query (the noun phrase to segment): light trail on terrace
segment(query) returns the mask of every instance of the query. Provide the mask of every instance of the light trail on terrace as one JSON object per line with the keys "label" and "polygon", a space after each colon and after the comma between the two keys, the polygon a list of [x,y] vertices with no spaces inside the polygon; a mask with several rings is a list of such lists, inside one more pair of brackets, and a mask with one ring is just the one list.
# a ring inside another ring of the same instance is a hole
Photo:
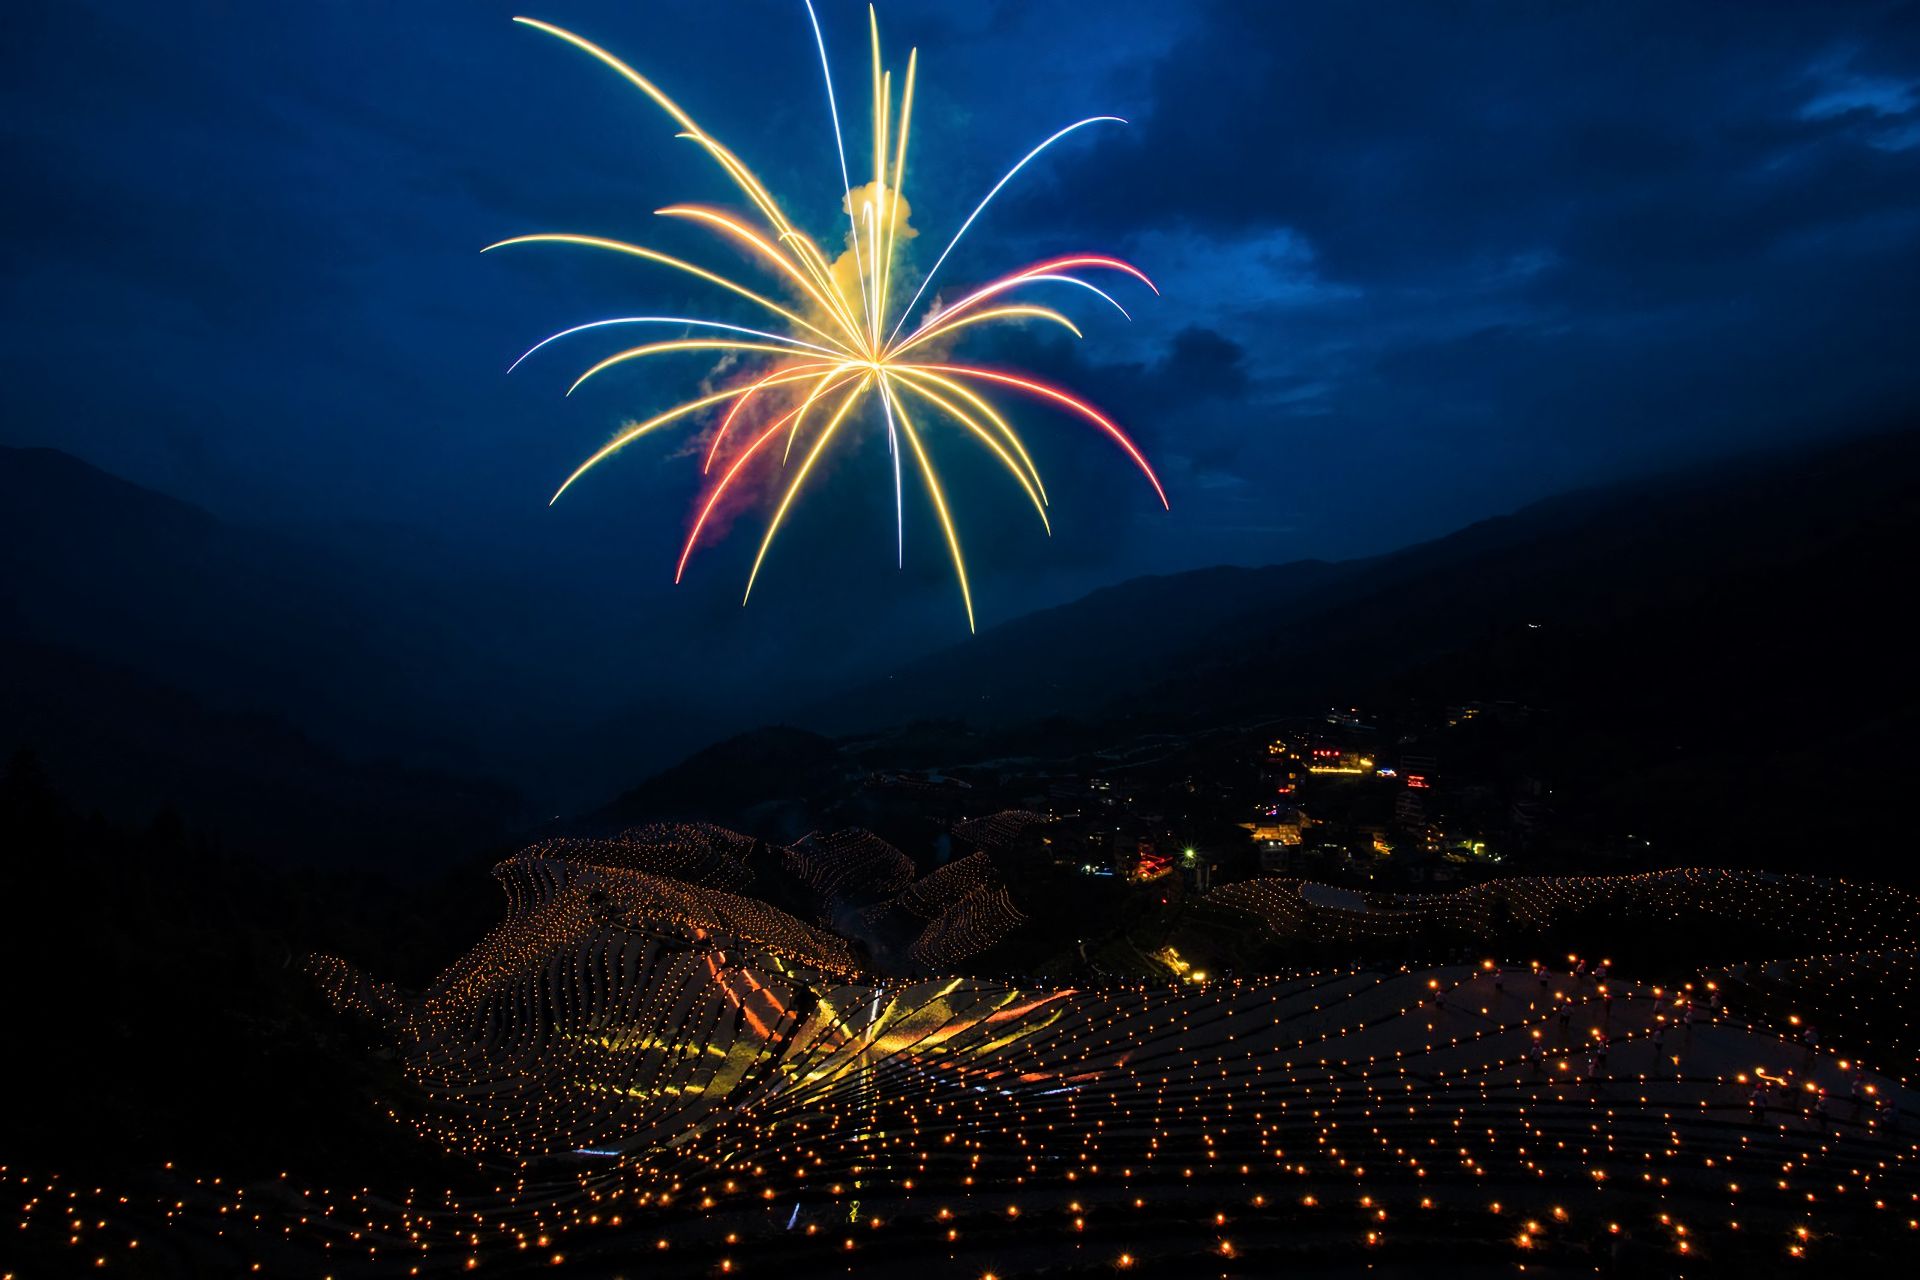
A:
{"label": "light trail on terrace", "polygon": [[[677,584],[720,504],[759,477],[750,464],[783,470],[771,485],[777,496],[742,596],[747,601],[789,512],[832,443],[850,447],[864,426],[885,435],[890,453],[897,565],[904,566],[905,474],[916,474],[937,518],[971,632],[975,627],[973,596],[952,498],[929,446],[931,428],[946,428],[986,449],[1034,507],[1046,535],[1052,532],[1045,484],[1019,430],[986,393],[1008,389],[1108,436],[1143,474],[1163,508],[1169,505],[1164,486],[1143,451],[1111,417],[1077,395],[1022,374],[961,363],[951,352],[965,331],[986,325],[1039,322],[1082,334],[1065,314],[1036,302],[995,300],[1030,286],[1064,284],[1092,293],[1130,318],[1119,300],[1082,276],[1101,271],[1129,277],[1159,294],[1145,273],[1118,258],[1078,252],[1036,263],[974,288],[943,308],[937,293],[918,311],[950,255],[1000,191],[1053,144],[1089,126],[1126,122],[1115,116],[1092,116],[1057,129],[1019,159],[976,205],[901,307],[893,305],[903,243],[914,236],[903,194],[919,58],[910,51],[898,94],[883,58],[877,16],[869,6],[872,166],[870,183],[855,186],[823,33],[811,0],[804,0],[820,58],[847,230],[845,251],[834,261],[798,227],[751,169],[656,85],[612,52],[571,31],[529,17],[513,19],[591,56],[649,98],[723,171],[754,209],[750,218],[698,205],[671,205],[655,212],[708,229],[776,277],[779,298],[715,271],[642,245],[596,235],[553,232],[513,236],[485,249],[544,243],[623,255],[680,273],[753,304],[767,328],[688,316],[620,316],[571,326],[534,344],[508,370],[563,338],[631,325],[673,326],[700,336],[650,342],[613,352],[587,367],[567,390],[638,361],[697,351],[719,356],[733,382],[627,424],[564,479],[550,505],[597,466],[645,435],[718,414],[701,472],[708,480],[674,570]],[[765,448],[784,433],[782,449]]]}

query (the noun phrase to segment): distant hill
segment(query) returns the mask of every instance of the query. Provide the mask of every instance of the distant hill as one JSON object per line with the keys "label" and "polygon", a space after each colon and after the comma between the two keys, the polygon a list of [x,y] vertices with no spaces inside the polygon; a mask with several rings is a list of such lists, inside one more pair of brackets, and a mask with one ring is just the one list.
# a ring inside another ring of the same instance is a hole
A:
{"label": "distant hill", "polygon": [[839,728],[868,728],[911,720],[960,718],[979,725],[999,725],[1052,715],[1125,713],[1145,690],[1184,671],[1223,636],[1266,626],[1293,603],[1353,577],[1367,562],[1345,564],[1305,561],[1261,568],[1215,567],[1178,574],[1137,578],[1092,593],[1076,602],[1030,614],[993,628],[965,644],[908,665],[886,677],[813,708],[808,719]]}
{"label": "distant hill", "polygon": [[[1014,621],[782,718],[823,734],[913,725],[876,741],[927,764],[1163,729],[1198,728],[1340,703],[1514,699],[1541,709],[1543,772],[1582,780],[1579,802],[1600,822],[1659,812],[1685,837],[1807,846],[1816,828],[1862,845],[1905,818],[1863,799],[1863,770],[1902,770],[1919,720],[1904,634],[1896,626],[1920,546],[1920,435],[1904,433],[1731,462],[1552,499],[1422,545],[1362,561],[1213,569],[1135,580]],[[230,523],[49,450],[0,450],[0,752],[35,745],[77,802],[132,812],[165,796],[189,796],[235,831],[259,829],[259,813],[306,813],[315,845],[354,828],[356,813],[396,831],[448,830],[450,797],[487,795],[479,809],[499,813],[497,789],[460,779],[537,763],[598,795],[728,724],[714,709],[679,705],[670,689],[649,705],[608,706],[599,725],[533,726],[527,653],[559,643],[525,620],[543,611],[473,575],[437,574]],[[785,730],[732,739],[625,795],[593,820],[702,816],[792,837],[848,784],[851,756],[835,743]]]}
{"label": "distant hill", "polygon": [[[1873,437],[1822,450],[1751,458],[1552,499],[1386,556],[1337,564],[1305,562],[1260,569],[1219,568],[1136,580],[1015,620],[815,708],[803,721],[845,731],[923,719],[961,718],[975,725],[1007,725],[1061,715],[1206,721],[1225,715],[1357,699],[1396,687],[1429,664],[1449,661],[1478,697],[1524,696],[1536,675],[1505,648],[1519,641],[1557,646],[1569,630],[1608,633],[1621,648],[1610,663],[1660,675],[1663,688],[1694,680],[1722,689],[1728,668],[1791,642],[1799,665],[1776,672],[1756,698],[1897,692],[1905,663],[1896,663],[1889,615],[1904,594],[1920,527],[1920,433]],[[1736,629],[1724,608],[1705,606],[1723,595],[1752,611]],[[1475,666],[1469,655],[1499,650],[1500,662]],[[1604,667],[1585,674],[1611,681]]]}
{"label": "distant hill", "polygon": [[0,739],[8,753],[29,751],[38,769],[89,812],[125,825],[167,820],[222,849],[282,862],[338,869],[378,870],[405,878],[440,870],[509,837],[523,822],[519,798],[505,785],[385,762],[354,761],[312,740],[276,714],[213,709],[184,691],[83,655],[0,634]]}
{"label": "distant hill", "polygon": [[772,726],[727,738],[629,790],[586,820],[589,826],[613,828],[663,820],[692,819],[732,826],[765,838],[792,841],[821,825],[828,813],[852,791],[863,771],[833,740],[799,728]]}
{"label": "distant hill", "polygon": [[335,745],[382,743],[382,755],[461,760],[456,731],[433,731],[436,718],[451,723],[470,664],[447,657],[477,619],[455,596],[371,561],[334,554],[269,531],[229,524],[198,508],[119,479],[65,454],[45,449],[0,449],[0,630],[145,675],[225,711],[267,710],[296,716],[304,731]]}
{"label": "distant hill", "polygon": [[[1534,709],[1523,740],[1527,771],[1548,781],[1561,826],[1592,833],[1657,833],[1669,856],[1734,865],[1827,870],[1911,883],[1920,872],[1902,850],[1910,816],[1904,799],[1920,732],[1920,692],[1905,615],[1920,551],[1920,433],[1906,432],[1733,461],[1555,498],[1425,544],[1364,561],[1199,572],[1139,580],[1012,622],[820,706],[799,721],[840,732],[950,719],[948,764],[980,742],[1003,754],[1059,736],[1066,717],[1083,738],[1210,727],[1337,705],[1398,706],[1510,700]],[[941,760],[921,741],[919,758]]]}
{"label": "distant hill", "polygon": [[[614,622],[582,630],[580,618],[602,616],[564,585],[527,580],[456,547],[438,547],[416,530],[328,541],[229,522],[197,507],[128,482],[56,450],[0,448],[0,640],[48,655],[53,669],[74,672],[91,665],[212,717],[277,720],[341,762],[386,762],[449,776],[501,776],[554,807],[598,801],[644,769],[662,765],[732,723],[682,699],[596,687],[594,678],[624,657],[626,636]],[[24,675],[39,709],[50,714],[69,696],[101,759],[137,757],[147,747],[120,738],[133,727],[89,712],[99,700],[84,680],[67,692]],[[97,791],[84,753],[62,781],[83,804],[130,798],[122,768]],[[26,738],[18,702],[0,706],[0,755],[48,736],[43,723]]]}

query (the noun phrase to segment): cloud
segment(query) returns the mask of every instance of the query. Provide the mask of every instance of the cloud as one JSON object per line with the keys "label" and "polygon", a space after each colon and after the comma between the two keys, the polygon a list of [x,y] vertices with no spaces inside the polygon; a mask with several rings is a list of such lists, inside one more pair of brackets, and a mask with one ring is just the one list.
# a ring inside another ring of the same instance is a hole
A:
{"label": "cloud", "polygon": [[[1050,182],[1011,203],[1008,220],[1049,246],[1061,222],[1137,254],[1167,290],[1155,312],[1196,319],[1244,352],[1238,414],[1180,419],[1181,383],[1206,386],[1208,370],[1145,358],[1160,376],[1132,384],[1121,370],[1086,372],[1175,426],[1173,449],[1202,468],[1228,468],[1267,492],[1281,475],[1309,508],[1367,512],[1375,547],[1443,528],[1469,504],[1506,505],[1584,480],[1790,436],[1857,429],[1920,410],[1920,373],[1896,352],[1920,327],[1920,306],[1892,282],[1920,270],[1920,167],[1912,164],[1920,38],[1885,5],[1773,6],[1726,12],[1658,5],[1440,7],[1209,3],[1176,43],[1142,61],[1133,126],[1058,157]],[[1355,548],[1352,520],[1307,521]]]}
{"label": "cloud", "polygon": [[[1168,516],[1110,445],[1035,405],[1019,409],[1055,496],[1056,538],[1034,543],[1022,499],[968,441],[933,441],[958,470],[962,530],[1011,597],[1034,601],[1147,569],[1377,550],[1619,470],[1862,424],[1920,407],[1920,304],[1905,285],[1920,264],[1920,27],[1897,5],[1499,5],[1287,3],[890,3],[879,11],[891,51],[921,45],[909,223],[944,239],[1007,165],[1060,122],[1111,111],[1135,123],[1074,135],[1009,186],[942,271],[946,292],[1060,250],[1088,248],[1137,259],[1164,293],[1126,292],[1132,324],[1075,290],[1034,291],[1087,330],[1078,346],[1033,330],[967,336],[964,355],[1028,365],[1099,402],[1149,446],[1175,501]],[[673,454],[697,429],[626,451],[549,513],[551,489],[618,424],[678,402],[704,369],[689,363],[622,370],[561,399],[569,374],[611,349],[569,338],[504,380],[504,365],[536,338],[589,318],[687,308],[752,323],[671,274],[573,252],[477,255],[479,245],[517,231],[572,230],[628,237],[761,280],[752,266],[649,211],[678,199],[739,205],[737,193],[648,101],[574,51],[510,25],[507,0],[421,0],[368,23],[354,8],[73,4],[37,8],[2,57],[12,176],[0,300],[8,330],[9,440],[55,444],[240,515],[417,520],[506,542],[673,560],[698,466]],[[843,190],[804,10],[785,0],[650,5],[564,0],[553,15],[636,61],[754,167],[831,256],[845,243]],[[890,568],[891,478],[883,439],[865,434],[796,545],[858,536]],[[848,120],[864,66],[864,5],[823,8]]]}

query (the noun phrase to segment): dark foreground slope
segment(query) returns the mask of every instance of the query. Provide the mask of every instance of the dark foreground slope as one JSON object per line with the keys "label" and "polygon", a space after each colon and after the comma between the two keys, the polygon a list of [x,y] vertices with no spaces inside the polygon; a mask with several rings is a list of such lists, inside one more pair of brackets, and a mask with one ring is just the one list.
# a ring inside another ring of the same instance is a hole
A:
{"label": "dark foreground slope", "polygon": [[[168,1159],[270,1176],[297,1160],[341,1177],[418,1160],[422,1155],[390,1128],[371,1099],[393,1074],[363,1052],[364,1040],[320,1010],[300,966],[305,954],[325,946],[382,956],[410,981],[424,981],[491,919],[496,907],[482,870],[499,854],[475,849],[457,871],[433,877],[400,861],[385,867],[294,866],[225,851],[173,816],[125,825],[76,808],[28,757],[0,762],[0,881],[6,892],[0,958],[10,976],[10,1072],[17,1101],[0,1115],[0,1149],[9,1161],[49,1161],[67,1169],[116,1172],[157,1169]],[[56,1275],[93,1262],[90,1256],[38,1270]]]}

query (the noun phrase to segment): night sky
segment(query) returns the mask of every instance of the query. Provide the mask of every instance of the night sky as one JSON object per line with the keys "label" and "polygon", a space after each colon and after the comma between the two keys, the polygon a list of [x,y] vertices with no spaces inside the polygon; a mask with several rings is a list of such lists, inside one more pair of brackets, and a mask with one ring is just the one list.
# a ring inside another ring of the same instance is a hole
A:
{"label": "night sky", "polygon": [[[1106,405],[1151,451],[1168,483],[1170,515],[1109,444],[1059,418],[1025,420],[1054,497],[1057,536],[1042,538],[1012,485],[949,450],[984,625],[1137,573],[1383,551],[1570,487],[1799,438],[1842,435],[1909,419],[1920,398],[1920,11],[1911,5],[1397,5],[886,0],[879,12],[890,51],[922,50],[909,195],[925,262],[989,184],[1027,148],[1072,118],[1111,112],[1134,122],[1076,134],[1008,190],[942,272],[951,287],[1074,247],[1138,261],[1165,296],[1125,289],[1131,326],[1094,300],[1056,297],[1088,333],[1076,348],[1033,333],[979,343],[977,353],[1047,371]],[[641,655],[676,652],[668,632],[772,670],[859,624],[841,659],[876,663],[964,633],[929,517],[909,518],[906,574],[895,572],[884,443],[872,432],[822,479],[746,615],[736,606],[758,519],[695,561],[688,587],[669,585],[697,474],[684,436],[639,444],[548,510],[554,484],[623,421],[677,401],[709,371],[692,360],[611,378],[565,401],[570,374],[611,346],[576,345],[505,376],[506,363],[540,336],[588,318],[708,305],[696,286],[645,266],[563,249],[478,254],[507,234],[568,230],[630,238],[731,267],[738,261],[650,211],[678,200],[738,205],[733,189],[652,105],[583,55],[507,20],[521,11],[581,31],[653,76],[755,168],[818,238],[834,235],[840,193],[815,53],[800,0],[97,4],[66,0],[11,13],[0,64],[6,138],[4,442],[52,445],[240,521],[296,525],[319,538],[429,549],[452,573],[518,573],[552,586],[552,611]],[[865,3],[821,2],[844,100],[862,102]]]}

